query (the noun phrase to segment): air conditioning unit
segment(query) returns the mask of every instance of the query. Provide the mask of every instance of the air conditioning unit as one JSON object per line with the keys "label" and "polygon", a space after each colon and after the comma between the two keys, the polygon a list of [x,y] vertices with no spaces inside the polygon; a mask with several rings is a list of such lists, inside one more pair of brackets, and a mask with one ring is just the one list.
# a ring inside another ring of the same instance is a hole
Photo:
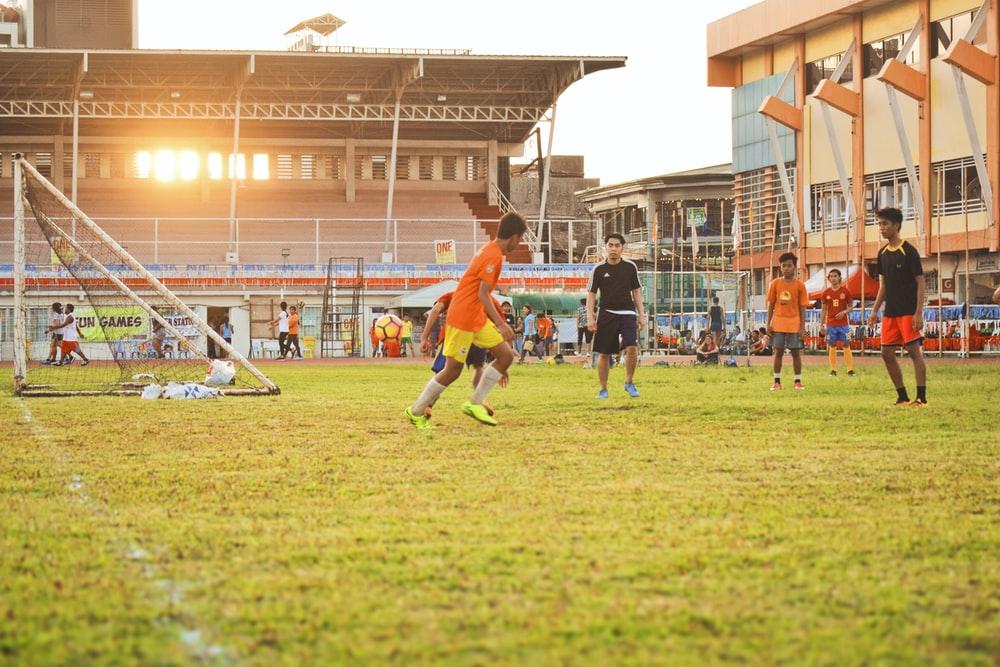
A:
{"label": "air conditioning unit", "polygon": [[230,251],[225,253],[225,263],[234,265],[239,263],[238,258],[238,253],[234,251]]}

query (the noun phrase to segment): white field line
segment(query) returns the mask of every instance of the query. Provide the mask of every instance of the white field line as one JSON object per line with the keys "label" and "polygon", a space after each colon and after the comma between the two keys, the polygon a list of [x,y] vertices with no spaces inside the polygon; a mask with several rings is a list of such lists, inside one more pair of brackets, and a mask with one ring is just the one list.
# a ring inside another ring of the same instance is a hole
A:
{"label": "white field line", "polygon": [[[184,607],[182,591],[191,586],[186,582],[162,577],[150,559],[150,553],[135,539],[129,536],[118,526],[114,511],[104,503],[94,498],[88,491],[84,480],[79,474],[71,473],[66,488],[88,511],[115,526],[113,537],[114,548],[119,559],[139,564],[143,577],[148,580],[156,591],[157,602],[163,609],[162,622],[176,626],[178,640],[196,660],[212,664],[233,665],[237,663],[235,653],[219,645],[205,640],[205,631],[195,623],[193,614]],[[35,441],[44,446],[55,461],[64,471],[73,468],[69,458],[50,436],[47,430],[33,419],[32,413],[22,398],[16,398],[22,411],[24,423],[28,424]],[[182,617],[188,619],[186,623],[178,619]]]}

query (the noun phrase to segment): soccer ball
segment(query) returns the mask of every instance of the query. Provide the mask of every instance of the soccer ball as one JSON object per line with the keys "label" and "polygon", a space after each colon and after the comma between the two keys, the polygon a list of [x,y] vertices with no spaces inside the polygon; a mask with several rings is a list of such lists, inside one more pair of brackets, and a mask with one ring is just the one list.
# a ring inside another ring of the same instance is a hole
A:
{"label": "soccer ball", "polygon": [[403,323],[398,317],[392,314],[385,314],[378,318],[374,325],[374,330],[375,336],[379,341],[394,340],[399,340],[401,337]]}
{"label": "soccer ball", "polygon": [[554,365],[556,364],[556,360],[553,358],[551,357],[546,360],[546,364],[550,365]]}

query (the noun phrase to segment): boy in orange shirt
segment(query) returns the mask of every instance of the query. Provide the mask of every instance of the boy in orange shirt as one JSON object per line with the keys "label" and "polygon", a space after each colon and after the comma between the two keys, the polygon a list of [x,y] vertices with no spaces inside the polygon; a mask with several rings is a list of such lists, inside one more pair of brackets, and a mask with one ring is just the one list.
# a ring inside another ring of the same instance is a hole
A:
{"label": "boy in orange shirt", "polygon": [[842,277],[839,269],[833,268],[827,273],[830,287],[825,290],[821,298],[822,302],[821,325],[820,335],[825,335],[828,349],[828,356],[831,369],[830,375],[835,378],[837,374],[837,349],[843,348],[845,361],[848,376],[854,376],[852,351],[850,347],[849,334],[849,314],[853,306],[853,300],[848,289],[841,283]]}
{"label": "boy in orange shirt", "polygon": [[795,277],[798,258],[791,252],[786,252],[779,257],[782,277],[772,281],[768,290],[767,332],[772,341],[774,382],[770,391],[781,390],[781,373],[784,350],[789,349],[793,357],[794,388],[798,390],[804,389],[801,380],[801,352],[805,335],[805,308],[809,303],[807,290],[803,282]]}
{"label": "boy in orange shirt", "polygon": [[507,342],[514,340],[514,333],[492,300],[491,293],[497,285],[504,257],[519,245],[527,227],[524,219],[515,213],[508,213],[500,221],[496,238],[481,249],[472,260],[454,292],[446,319],[444,353],[446,360],[445,367],[429,381],[414,404],[405,410],[405,415],[416,428],[425,429],[430,426],[427,411],[449,385],[460,377],[465,360],[473,345],[490,351],[495,361],[485,370],[471,397],[462,406],[464,413],[487,425],[497,425],[497,421],[490,415],[483,404],[489,391],[504,377],[513,359],[513,353]]}

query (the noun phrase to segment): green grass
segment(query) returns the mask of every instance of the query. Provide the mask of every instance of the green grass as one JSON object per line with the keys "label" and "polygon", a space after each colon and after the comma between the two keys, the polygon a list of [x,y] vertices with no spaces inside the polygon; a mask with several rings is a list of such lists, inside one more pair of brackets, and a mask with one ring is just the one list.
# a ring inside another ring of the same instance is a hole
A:
{"label": "green grass", "polygon": [[880,365],[864,366],[859,378],[828,379],[820,366],[806,368],[807,392],[770,394],[768,369],[642,368],[636,379],[643,397],[630,401],[613,370],[611,400],[598,404],[593,372],[570,366],[514,368],[511,386],[492,395],[502,426],[489,430],[459,413],[469,381],[464,376],[437,404],[432,433],[414,432],[401,414],[429,376],[424,367],[398,365],[363,367],[274,365],[266,370],[283,388],[282,396],[201,402],[142,401],[134,398],[0,400],[0,665],[192,663],[263,665],[416,663],[481,664],[998,664],[1000,657],[1000,478],[996,393],[997,366],[932,363],[929,409],[890,409],[893,392]]}

